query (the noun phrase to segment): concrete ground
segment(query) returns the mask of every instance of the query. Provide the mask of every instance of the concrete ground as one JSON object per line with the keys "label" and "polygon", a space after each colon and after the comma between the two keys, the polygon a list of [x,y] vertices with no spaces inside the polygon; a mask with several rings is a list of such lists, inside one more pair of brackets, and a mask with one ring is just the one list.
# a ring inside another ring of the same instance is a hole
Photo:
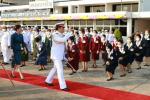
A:
{"label": "concrete ground", "polygon": [[[102,61],[98,61],[98,68],[91,68],[91,66],[92,62],[89,63],[89,72],[85,73],[86,72],[81,72],[82,68],[80,66],[80,70],[77,72],[80,74],[75,74],[71,76],[69,75],[70,71],[67,67],[64,71],[65,75],[65,79],[68,80],[78,82],[99,86],[115,89],[130,92],[142,94],[150,96],[150,66],[142,66],[142,69],[140,70],[136,70],[136,63],[134,62],[132,67],[133,69],[133,73],[129,74],[127,74],[127,76],[122,78],[120,77],[119,76],[119,67],[117,68],[116,73],[114,76],[115,80],[108,82],[106,80],[107,78],[105,74],[105,67],[102,66]],[[10,83],[8,80],[0,78],[0,100],[90,100],[93,98],[90,98],[79,95],[63,92],[62,92],[55,90],[50,90],[36,86],[31,85],[19,82],[15,82],[16,88],[12,88]],[[47,75],[52,66],[52,64],[49,64],[48,67],[49,70],[43,71],[38,71],[38,66],[37,68],[34,64],[33,66],[33,62],[28,62],[26,66],[22,68],[23,70],[23,72],[28,73],[45,76]],[[10,68],[9,64],[8,66],[4,66],[8,69],[10,69]]]}

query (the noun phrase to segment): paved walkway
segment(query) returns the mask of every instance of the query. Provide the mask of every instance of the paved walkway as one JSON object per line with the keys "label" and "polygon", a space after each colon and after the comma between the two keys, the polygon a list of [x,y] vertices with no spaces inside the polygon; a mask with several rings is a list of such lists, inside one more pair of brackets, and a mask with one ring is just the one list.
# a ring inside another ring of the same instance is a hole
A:
{"label": "paved walkway", "polygon": [[[130,92],[142,94],[150,96],[150,66],[148,67],[142,66],[142,69],[140,70],[136,70],[136,64],[134,63],[132,67],[133,67],[133,73],[127,75],[126,77],[122,78],[119,77],[119,67],[117,68],[114,81],[108,82],[106,81],[105,68],[101,66],[101,62],[99,60],[98,64],[98,68],[91,68],[90,67],[89,72],[85,73],[81,72],[81,70],[78,71],[78,74],[75,74],[71,76],[69,75],[70,71],[68,68],[65,68],[64,73],[65,71],[65,79],[72,81],[78,82],[99,86],[115,89]],[[91,98],[89,98],[82,96],[54,90],[48,90],[48,89],[23,83],[17,82],[15,82],[16,88],[12,88],[10,83],[8,80],[0,78],[0,100],[71,100],[91,100]],[[27,73],[29,73],[37,75],[45,76],[48,74],[49,70],[39,72],[37,67],[30,62],[29,62],[26,67],[23,67],[23,71]],[[47,69],[51,69],[52,65],[50,64]],[[9,66],[4,66],[8,69],[11,67]],[[90,61],[89,66],[91,66],[91,62]]]}

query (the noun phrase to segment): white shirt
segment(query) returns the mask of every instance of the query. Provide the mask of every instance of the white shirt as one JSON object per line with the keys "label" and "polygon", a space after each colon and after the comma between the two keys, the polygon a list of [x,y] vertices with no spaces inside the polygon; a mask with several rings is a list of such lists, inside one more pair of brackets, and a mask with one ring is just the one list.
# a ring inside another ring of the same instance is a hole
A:
{"label": "white shirt", "polygon": [[136,41],[136,46],[139,47],[141,43],[141,39],[140,41]]}
{"label": "white shirt", "polygon": [[122,47],[118,49],[120,50],[119,51],[123,54],[125,54],[125,52],[124,47]]}
{"label": "white shirt", "polygon": [[42,38],[42,42],[45,43],[46,36],[46,32],[41,31],[40,33],[39,31],[39,34]]}
{"label": "white shirt", "polygon": [[23,38],[25,43],[28,44],[30,43],[30,33],[27,31],[23,31]]}
{"label": "white shirt", "polygon": [[114,35],[110,33],[110,34],[107,35],[107,38],[110,44],[111,43],[114,41]]}
{"label": "white shirt", "polygon": [[111,54],[113,54],[113,50],[109,51],[111,52],[107,52],[108,54],[108,58],[112,60],[113,60],[113,57],[111,57]]}
{"label": "white shirt", "polygon": [[51,55],[51,59],[56,60],[63,60],[64,59],[65,51],[65,43],[67,40],[71,35],[72,34],[68,33],[65,35],[64,35],[61,33],[57,31],[58,32],[55,32],[52,36],[52,40]]}

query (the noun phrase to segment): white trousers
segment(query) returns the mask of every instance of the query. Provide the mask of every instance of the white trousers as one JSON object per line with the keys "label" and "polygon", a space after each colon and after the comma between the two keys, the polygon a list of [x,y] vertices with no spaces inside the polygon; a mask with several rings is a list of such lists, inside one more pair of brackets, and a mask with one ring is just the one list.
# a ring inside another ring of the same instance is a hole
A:
{"label": "white trousers", "polygon": [[9,48],[5,47],[2,47],[2,49],[3,59],[5,63],[9,63],[10,59],[10,58],[9,55],[10,57],[9,52]]}
{"label": "white trousers", "polygon": [[13,50],[10,48],[9,47],[8,54],[9,55],[8,58],[11,59],[12,59],[13,54]]}
{"label": "white trousers", "polygon": [[54,64],[54,66],[49,73],[45,81],[47,83],[52,83],[55,75],[57,71],[58,82],[59,80],[60,89],[63,89],[67,87],[66,84],[64,77],[63,66],[63,64],[61,60],[53,60]]}

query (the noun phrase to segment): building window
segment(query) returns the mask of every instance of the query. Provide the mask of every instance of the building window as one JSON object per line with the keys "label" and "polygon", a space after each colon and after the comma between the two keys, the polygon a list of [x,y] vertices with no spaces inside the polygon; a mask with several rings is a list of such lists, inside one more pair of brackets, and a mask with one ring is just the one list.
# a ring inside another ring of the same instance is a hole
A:
{"label": "building window", "polygon": [[78,13],[78,7],[77,6],[73,6],[73,13]]}
{"label": "building window", "polygon": [[105,6],[103,5],[100,5],[96,6],[85,6],[85,11],[86,13],[93,12],[105,12]]}
{"label": "building window", "polygon": [[79,20],[75,20],[74,23],[74,25],[79,25],[80,23],[80,21]]}
{"label": "building window", "polygon": [[101,5],[103,6],[99,5],[101,6],[93,6],[93,11],[90,12],[105,12],[105,6]]}
{"label": "building window", "polygon": [[125,19],[116,19],[115,21],[115,25],[127,25],[127,20]]}
{"label": "building window", "polygon": [[127,36],[127,27],[120,27],[120,30],[122,34],[122,36]]}
{"label": "building window", "polygon": [[67,25],[73,25],[74,23],[75,22],[71,20],[69,21],[68,21]]}
{"label": "building window", "polygon": [[85,6],[85,12],[88,13],[90,12],[90,6]]}
{"label": "building window", "polygon": [[104,25],[110,25],[110,20],[104,20]]}
{"label": "building window", "polygon": [[81,20],[80,23],[80,25],[86,25],[86,20]]}
{"label": "building window", "polygon": [[61,20],[55,21],[49,20],[45,20],[44,22],[43,20],[43,25],[53,25],[53,26],[57,23],[59,23],[63,21]]}
{"label": "building window", "polygon": [[132,4],[132,10],[133,12],[137,12],[138,10],[138,4]]}
{"label": "building window", "polygon": [[93,25],[93,20],[87,20],[87,25]]}
{"label": "building window", "polygon": [[3,23],[4,22],[0,21],[0,25],[3,25]]}
{"label": "building window", "polygon": [[29,0],[29,2],[34,2],[36,0]]}
{"label": "building window", "polygon": [[62,10],[63,15],[64,14],[68,13],[68,7],[63,7]]}
{"label": "building window", "polygon": [[51,8],[50,10],[50,14],[53,14],[53,9]]}
{"label": "building window", "polygon": [[129,4],[121,4],[123,5],[119,4],[114,4],[113,7],[113,11],[122,11],[120,10],[125,11],[134,12],[138,11],[138,4],[136,3],[133,3]]}
{"label": "building window", "polygon": [[20,22],[18,21],[9,21],[4,23],[6,24],[4,25],[13,25],[20,24]]}
{"label": "building window", "polygon": [[23,25],[41,25],[41,21],[25,21],[24,20]]}
{"label": "building window", "polygon": [[97,20],[96,23],[96,25],[103,25],[103,23],[104,25],[103,20]]}

